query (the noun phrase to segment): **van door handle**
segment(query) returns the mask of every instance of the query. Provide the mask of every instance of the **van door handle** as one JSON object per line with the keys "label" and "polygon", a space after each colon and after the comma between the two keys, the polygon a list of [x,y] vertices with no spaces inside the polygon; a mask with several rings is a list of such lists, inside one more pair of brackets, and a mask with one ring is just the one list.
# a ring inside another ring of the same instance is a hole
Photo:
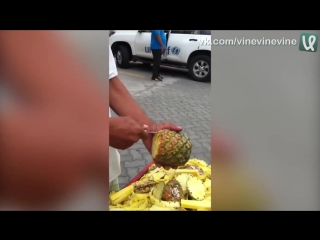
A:
{"label": "van door handle", "polygon": [[189,41],[199,41],[196,39],[189,39]]}

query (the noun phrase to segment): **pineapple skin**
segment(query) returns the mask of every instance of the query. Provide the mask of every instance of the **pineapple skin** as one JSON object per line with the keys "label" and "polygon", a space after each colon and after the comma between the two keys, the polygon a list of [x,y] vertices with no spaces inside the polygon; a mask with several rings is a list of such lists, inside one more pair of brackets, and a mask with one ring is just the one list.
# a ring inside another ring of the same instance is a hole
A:
{"label": "pineapple skin", "polygon": [[167,201],[180,202],[183,196],[184,196],[182,187],[179,182],[175,179],[172,179],[165,185],[162,197],[162,200]]}
{"label": "pineapple skin", "polygon": [[189,137],[187,135],[168,130],[161,130],[154,136],[154,140],[153,142],[157,147],[154,148],[152,153],[154,162],[156,162],[163,165],[174,166],[176,167],[185,165],[190,158],[192,148],[192,144]]}

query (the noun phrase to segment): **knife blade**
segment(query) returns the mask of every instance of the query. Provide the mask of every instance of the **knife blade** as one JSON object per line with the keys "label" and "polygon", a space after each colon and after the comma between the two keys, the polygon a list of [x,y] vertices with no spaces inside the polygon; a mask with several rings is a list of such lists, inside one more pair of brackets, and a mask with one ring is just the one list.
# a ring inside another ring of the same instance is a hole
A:
{"label": "knife blade", "polygon": [[146,130],[145,131],[150,134],[156,134],[159,130],[159,129],[158,125],[153,125]]}

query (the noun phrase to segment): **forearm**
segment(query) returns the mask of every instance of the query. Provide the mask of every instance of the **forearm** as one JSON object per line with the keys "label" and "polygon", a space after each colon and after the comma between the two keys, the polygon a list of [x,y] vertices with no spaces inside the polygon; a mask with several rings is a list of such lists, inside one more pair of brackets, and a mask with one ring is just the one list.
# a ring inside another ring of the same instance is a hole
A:
{"label": "forearm", "polygon": [[61,39],[61,36],[57,35],[51,31],[0,31],[1,63],[1,74],[5,75],[17,92],[32,104],[51,105],[59,106],[84,117],[105,111],[107,115],[108,100],[98,87],[94,85],[96,81],[75,58]]}
{"label": "forearm", "polygon": [[129,92],[123,84],[119,79],[120,78],[116,77],[110,80],[109,89],[109,102],[110,106],[115,113],[119,116],[129,116],[131,117],[141,124],[149,125],[153,125],[153,121],[149,118],[147,116],[133,98]]}
{"label": "forearm", "polygon": [[156,38],[159,43],[163,49],[164,48],[165,48],[161,38],[160,35],[156,35]]}

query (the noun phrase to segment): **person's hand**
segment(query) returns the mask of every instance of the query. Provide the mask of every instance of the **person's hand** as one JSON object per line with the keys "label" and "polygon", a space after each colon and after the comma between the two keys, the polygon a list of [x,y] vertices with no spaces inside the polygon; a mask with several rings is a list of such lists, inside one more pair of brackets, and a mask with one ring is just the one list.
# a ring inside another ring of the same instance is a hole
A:
{"label": "person's hand", "polygon": [[162,46],[161,53],[164,54],[165,52],[167,50],[163,47]]}
{"label": "person's hand", "polygon": [[140,124],[130,117],[113,117],[115,118],[110,118],[109,123],[109,132],[110,140],[109,145],[114,148],[122,150],[126,149],[130,147],[141,139],[147,138],[147,134],[145,130],[149,127],[145,125],[141,126]]}
{"label": "person's hand", "polygon": [[[157,127],[158,130],[169,130],[178,132],[182,131],[182,128],[179,126],[173,124],[167,123],[160,123],[162,124],[158,124]],[[152,141],[154,134],[148,134],[143,140],[143,142],[145,146],[150,153],[151,155],[152,147]],[[174,168],[171,166],[167,166],[161,165],[158,163],[154,163],[159,167],[164,167],[165,169]]]}

